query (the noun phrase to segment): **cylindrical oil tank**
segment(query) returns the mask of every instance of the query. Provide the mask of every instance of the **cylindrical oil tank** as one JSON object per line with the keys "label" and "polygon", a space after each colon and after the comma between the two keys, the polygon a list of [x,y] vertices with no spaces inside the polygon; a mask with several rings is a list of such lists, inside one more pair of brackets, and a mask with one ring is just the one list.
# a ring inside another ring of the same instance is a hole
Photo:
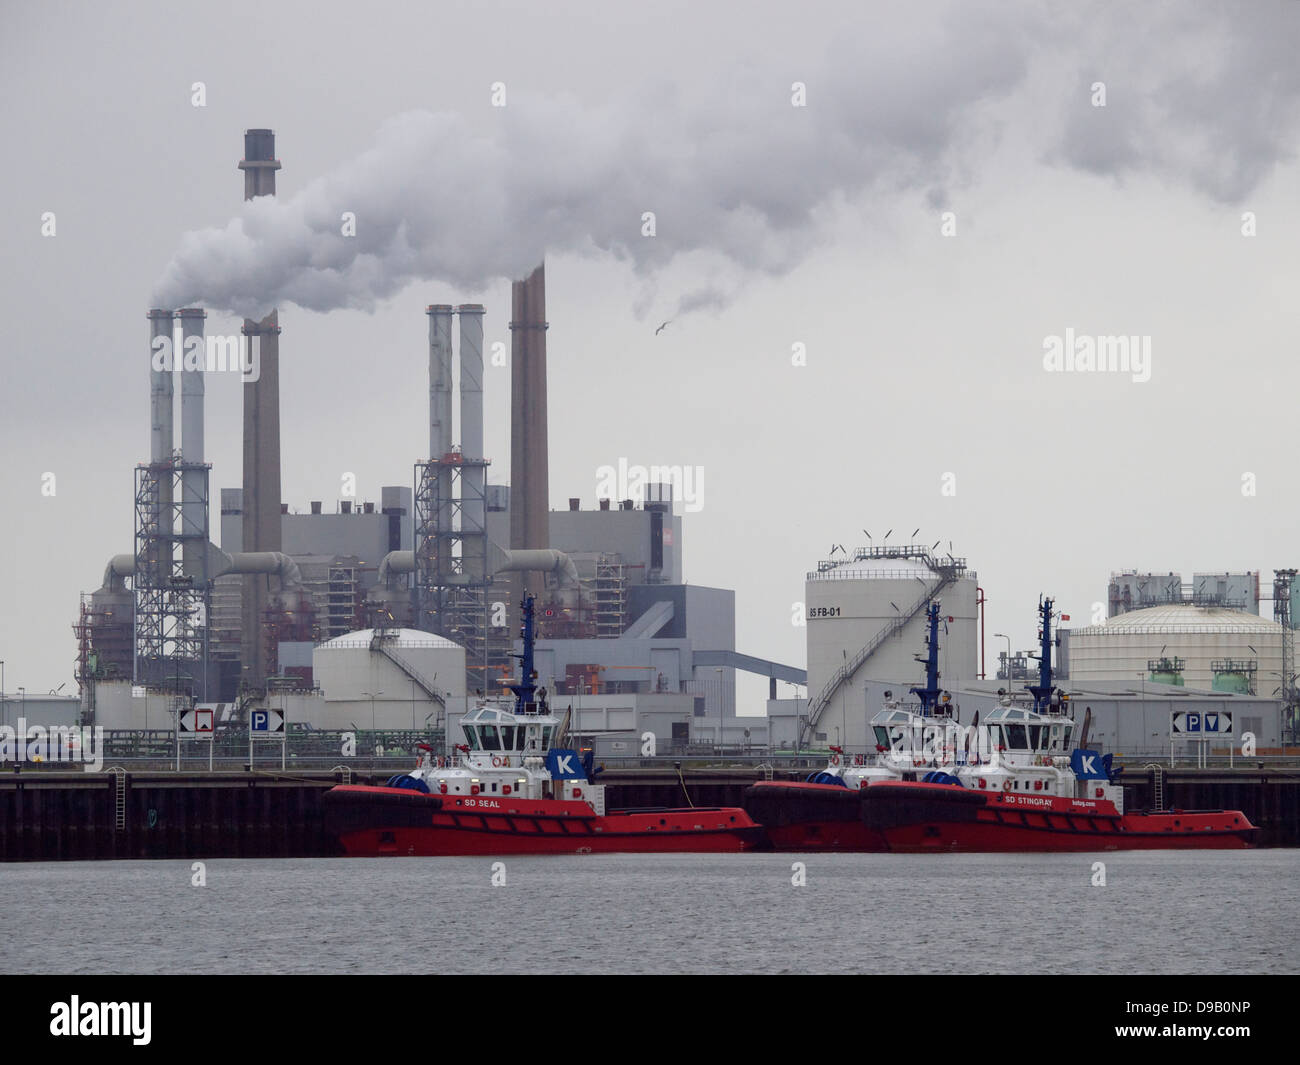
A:
{"label": "cylindrical oil tank", "polygon": [[813,744],[838,742],[853,748],[867,745],[867,719],[878,709],[864,706],[865,680],[887,681],[906,686],[924,681],[924,666],[915,659],[925,654],[927,629],[924,606],[943,576],[936,567],[951,564],[953,579],[937,592],[943,620],[939,633],[940,684],[951,691],[978,678],[978,617],[976,575],[957,560],[933,557],[923,548],[877,549],[838,561],[823,562],[817,571],[807,575],[805,604],[808,657],[808,697],[814,701],[839,670],[873,642],[875,648],[848,682],[840,685],[816,722]]}

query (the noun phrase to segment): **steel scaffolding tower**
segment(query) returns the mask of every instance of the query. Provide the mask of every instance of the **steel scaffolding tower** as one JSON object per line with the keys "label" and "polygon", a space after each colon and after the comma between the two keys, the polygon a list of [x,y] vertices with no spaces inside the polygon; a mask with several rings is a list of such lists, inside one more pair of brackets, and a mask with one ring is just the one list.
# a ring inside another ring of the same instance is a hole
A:
{"label": "steel scaffolding tower", "polygon": [[[502,636],[494,639],[490,624],[486,529],[469,520],[467,513],[486,514],[486,460],[466,458],[453,452],[440,459],[415,464],[414,518],[415,604],[416,628],[440,635],[466,648],[467,691],[487,690],[493,667],[505,664],[508,649]],[[465,477],[466,471],[483,470],[480,477]]]}
{"label": "steel scaffolding tower", "polygon": [[[133,678],[136,684],[187,691],[198,700],[208,698],[209,619],[211,607],[211,584],[208,572],[209,513],[208,498],[209,464],[172,461],[136,466],[135,522],[134,625],[135,637]],[[184,550],[186,542],[197,541],[200,549]],[[187,523],[181,521],[182,509],[187,508]],[[200,512],[202,521],[192,520]]]}
{"label": "steel scaffolding tower", "polygon": [[594,590],[596,634],[598,638],[615,638],[622,635],[627,626],[626,568],[617,555],[602,555],[597,564]]}

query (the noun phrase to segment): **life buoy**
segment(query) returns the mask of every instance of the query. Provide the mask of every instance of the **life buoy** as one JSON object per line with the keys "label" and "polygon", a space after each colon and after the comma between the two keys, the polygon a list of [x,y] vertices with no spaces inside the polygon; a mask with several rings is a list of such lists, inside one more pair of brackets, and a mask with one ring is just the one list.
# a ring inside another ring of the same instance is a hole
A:
{"label": "life buoy", "polygon": [[421,768],[424,764],[424,754],[417,755],[416,768]]}
{"label": "life buoy", "polygon": [[1012,788],[1012,781],[1009,779],[1005,779],[1003,785],[1003,792],[1009,792]]}
{"label": "life buoy", "polygon": [[445,758],[442,756],[438,756],[436,759],[436,764],[437,768],[445,768]]}
{"label": "life buoy", "polygon": [[509,757],[493,755],[491,760],[494,767],[509,767]]}
{"label": "life buoy", "polygon": [[840,755],[837,753],[832,753],[830,760],[830,766],[838,766],[840,763]]}

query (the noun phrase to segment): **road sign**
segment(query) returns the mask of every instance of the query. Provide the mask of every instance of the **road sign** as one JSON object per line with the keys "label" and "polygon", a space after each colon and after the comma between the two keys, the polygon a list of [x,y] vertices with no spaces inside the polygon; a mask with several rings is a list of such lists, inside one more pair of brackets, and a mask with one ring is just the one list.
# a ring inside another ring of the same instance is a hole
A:
{"label": "road sign", "polygon": [[284,715],[281,711],[269,709],[258,709],[252,711],[250,717],[250,733],[259,738],[265,738],[280,739],[285,733]]}
{"label": "road sign", "polygon": [[191,709],[181,710],[178,716],[178,731],[181,738],[212,740],[215,730],[215,716],[214,709],[210,706],[197,706]]}
{"label": "road sign", "polygon": [[1213,737],[1230,737],[1234,735],[1232,711],[1195,712],[1191,711],[1172,711],[1171,716],[1171,736],[1200,738]]}

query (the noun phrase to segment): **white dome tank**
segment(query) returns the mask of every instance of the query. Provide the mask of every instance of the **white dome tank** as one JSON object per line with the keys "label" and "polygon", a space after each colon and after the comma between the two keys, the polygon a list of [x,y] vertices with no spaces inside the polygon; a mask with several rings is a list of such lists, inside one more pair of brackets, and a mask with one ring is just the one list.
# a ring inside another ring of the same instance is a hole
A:
{"label": "white dome tank", "polygon": [[323,728],[397,729],[429,727],[446,713],[429,692],[437,692],[449,701],[466,695],[465,650],[450,640],[419,630],[404,628],[381,630],[365,629],[341,635],[317,646],[313,653],[313,675],[325,699],[325,719],[317,724]]}
{"label": "white dome tank", "polygon": [[1228,608],[1187,604],[1169,604],[1128,611],[1095,625],[1069,631],[1069,684],[1101,680],[1117,680],[1139,685],[1148,673],[1148,661],[1163,657],[1184,659],[1183,680],[1187,687],[1211,689],[1214,678],[1212,663],[1216,660],[1256,660],[1258,694],[1269,695],[1277,687],[1282,668],[1282,639],[1294,639],[1280,624],[1249,612]]}

